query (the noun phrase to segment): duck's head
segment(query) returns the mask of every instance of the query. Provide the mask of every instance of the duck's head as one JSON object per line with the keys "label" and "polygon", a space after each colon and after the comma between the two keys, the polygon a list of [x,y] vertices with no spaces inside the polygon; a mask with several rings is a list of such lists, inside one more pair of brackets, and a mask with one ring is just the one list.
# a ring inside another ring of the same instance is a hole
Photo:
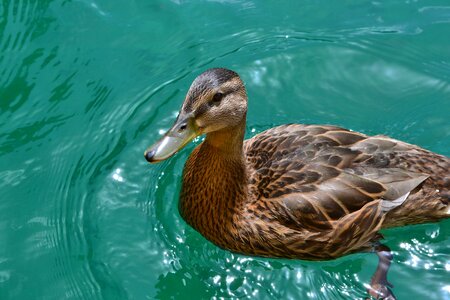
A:
{"label": "duck's head", "polygon": [[245,119],[247,108],[247,97],[244,85],[238,74],[230,70],[221,68],[214,68],[206,71],[198,76],[191,85],[174,125],[160,140],[146,150],[144,154],[147,161],[152,163],[161,161],[167,159],[181,149],[194,138],[200,135],[214,132],[238,126]]}

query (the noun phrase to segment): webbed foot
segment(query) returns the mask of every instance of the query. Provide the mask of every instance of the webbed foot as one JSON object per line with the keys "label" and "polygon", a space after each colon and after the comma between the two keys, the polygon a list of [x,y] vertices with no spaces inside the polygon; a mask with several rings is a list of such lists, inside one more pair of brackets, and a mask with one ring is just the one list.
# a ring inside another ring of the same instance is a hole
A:
{"label": "webbed foot", "polygon": [[395,300],[396,298],[391,289],[393,285],[387,281],[387,275],[393,256],[390,250],[387,246],[382,245],[378,245],[375,249],[377,255],[379,259],[378,265],[376,270],[374,274],[371,279],[370,286],[367,291],[370,295],[376,299]]}

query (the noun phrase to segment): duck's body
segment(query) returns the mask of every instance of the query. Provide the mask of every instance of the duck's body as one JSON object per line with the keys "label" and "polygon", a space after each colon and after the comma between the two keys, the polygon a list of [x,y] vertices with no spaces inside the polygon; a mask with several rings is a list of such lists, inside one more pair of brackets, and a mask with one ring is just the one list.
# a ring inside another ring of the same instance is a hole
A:
{"label": "duck's body", "polygon": [[[145,152],[146,159],[151,162],[167,159],[195,136],[206,134],[206,138],[191,154],[185,165],[179,206],[181,215],[194,228],[209,240],[221,247],[239,253],[262,256],[308,259],[312,260],[331,259],[357,251],[372,249],[381,236],[378,232],[381,228],[436,221],[449,216],[450,159],[415,146],[383,136],[370,137],[338,127],[294,124],[275,127],[244,141],[247,104],[247,97],[243,83],[235,72],[224,69],[211,69],[198,76],[190,88],[175,124],[162,140]],[[380,266],[372,280],[372,286],[377,286],[373,295],[391,296],[385,278],[391,256],[383,254],[380,258]]]}
{"label": "duck's body", "polygon": [[[236,149],[225,152],[208,139],[195,149],[185,165],[179,211],[185,220],[208,239],[223,248],[236,252],[253,255],[307,259],[331,259],[356,251],[371,249],[380,236],[377,232],[380,228],[435,221],[448,216],[448,191],[450,162],[448,158],[425,150],[415,146],[382,136],[370,137],[338,127],[293,124],[272,128],[242,143],[237,139]],[[231,138],[222,139],[230,146]]]}

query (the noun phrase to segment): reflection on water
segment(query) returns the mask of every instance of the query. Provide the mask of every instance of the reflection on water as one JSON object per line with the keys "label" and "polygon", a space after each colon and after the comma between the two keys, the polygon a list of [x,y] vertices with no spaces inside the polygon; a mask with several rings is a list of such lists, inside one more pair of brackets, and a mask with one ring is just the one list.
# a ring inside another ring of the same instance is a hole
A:
{"label": "reflection on water", "polygon": [[[149,167],[143,158],[143,150],[171,125],[193,78],[207,68],[219,65],[234,69],[242,75],[250,97],[247,132],[248,137],[274,125],[291,122],[334,124],[371,134],[386,134],[450,156],[450,126],[449,121],[450,73],[448,30],[450,8],[436,2],[399,1],[362,3],[352,1],[341,4],[306,2],[275,4],[252,1],[214,1],[199,3],[188,1],[86,1],[19,0],[0,2],[0,108],[2,129],[0,133],[0,187],[2,191],[0,227],[0,299],[83,299],[200,298],[365,299],[365,288],[378,262],[375,255],[357,254],[326,262],[311,262],[255,258],[229,253],[210,244],[184,223],[177,211],[178,192],[183,164],[194,145],[190,145],[169,161]],[[396,254],[389,277],[398,298],[450,299],[449,221],[385,231],[386,242]]]}

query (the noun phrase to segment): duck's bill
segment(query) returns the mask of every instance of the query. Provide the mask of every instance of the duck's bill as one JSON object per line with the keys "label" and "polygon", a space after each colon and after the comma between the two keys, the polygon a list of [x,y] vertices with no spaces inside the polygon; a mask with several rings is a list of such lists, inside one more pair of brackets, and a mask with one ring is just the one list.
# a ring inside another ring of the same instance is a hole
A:
{"label": "duck's bill", "polygon": [[157,142],[146,150],[144,154],[145,157],[148,162],[153,163],[159,162],[167,159],[173,155],[181,149],[198,135],[195,129],[194,123],[187,119],[182,120],[177,120],[172,128]]}

